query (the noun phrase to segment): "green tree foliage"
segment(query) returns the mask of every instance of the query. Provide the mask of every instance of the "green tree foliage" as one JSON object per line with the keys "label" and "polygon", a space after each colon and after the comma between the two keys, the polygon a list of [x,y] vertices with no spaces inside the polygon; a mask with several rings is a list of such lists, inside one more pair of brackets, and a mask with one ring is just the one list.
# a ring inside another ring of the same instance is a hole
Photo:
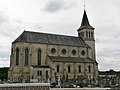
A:
{"label": "green tree foliage", "polygon": [[0,68],[0,78],[3,82],[3,80],[7,80],[8,74],[8,72],[9,68],[7,67],[2,67],[4,68]]}

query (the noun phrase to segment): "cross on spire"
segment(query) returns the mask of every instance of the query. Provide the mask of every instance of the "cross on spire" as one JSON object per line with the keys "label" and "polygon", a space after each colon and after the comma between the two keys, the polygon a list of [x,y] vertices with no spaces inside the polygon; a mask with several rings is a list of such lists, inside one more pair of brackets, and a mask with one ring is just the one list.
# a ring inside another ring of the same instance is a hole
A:
{"label": "cross on spire", "polygon": [[85,11],[86,4],[84,0],[84,9]]}

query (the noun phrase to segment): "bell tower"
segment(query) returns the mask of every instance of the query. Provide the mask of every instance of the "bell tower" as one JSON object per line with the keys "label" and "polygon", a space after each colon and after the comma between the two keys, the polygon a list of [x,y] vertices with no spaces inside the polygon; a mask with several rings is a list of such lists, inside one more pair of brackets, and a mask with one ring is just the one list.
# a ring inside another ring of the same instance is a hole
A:
{"label": "bell tower", "polygon": [[85,9],[84,11],[82,20],[81,25],[77,31],[78,31],[78,37],[82,38],[86,44],[90,46],[92,50],[91,51],[91,58],[94,60],[96,60],[95,55],[95,45],[94,32],[94,28],[90,25]]}

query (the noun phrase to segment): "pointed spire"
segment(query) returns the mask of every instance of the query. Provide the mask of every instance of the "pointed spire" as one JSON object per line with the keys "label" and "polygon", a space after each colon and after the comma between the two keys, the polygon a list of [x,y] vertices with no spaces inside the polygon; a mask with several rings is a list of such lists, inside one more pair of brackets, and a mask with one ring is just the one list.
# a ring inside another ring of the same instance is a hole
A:
{"label": "pointed spire", "polygon": [[81,26],[90,26],[88,18],[85,10],[84,9],[84,14],[82,20]]}
{"label": "pointed spire", "polygon": [[78,31],[84,29],[84,28],[91,29],[95,29],[90,25],[85,9],[84,12],[81,25],[79,29],[78,30]]}

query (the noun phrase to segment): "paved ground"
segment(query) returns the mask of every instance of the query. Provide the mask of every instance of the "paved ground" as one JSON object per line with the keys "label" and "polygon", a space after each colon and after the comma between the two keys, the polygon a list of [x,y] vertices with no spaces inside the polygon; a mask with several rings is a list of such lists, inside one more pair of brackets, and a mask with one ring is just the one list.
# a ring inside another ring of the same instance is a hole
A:
{"label": "paved ground", "polygon": [[49,90],[110,90],[110,88],[52,88]]}

